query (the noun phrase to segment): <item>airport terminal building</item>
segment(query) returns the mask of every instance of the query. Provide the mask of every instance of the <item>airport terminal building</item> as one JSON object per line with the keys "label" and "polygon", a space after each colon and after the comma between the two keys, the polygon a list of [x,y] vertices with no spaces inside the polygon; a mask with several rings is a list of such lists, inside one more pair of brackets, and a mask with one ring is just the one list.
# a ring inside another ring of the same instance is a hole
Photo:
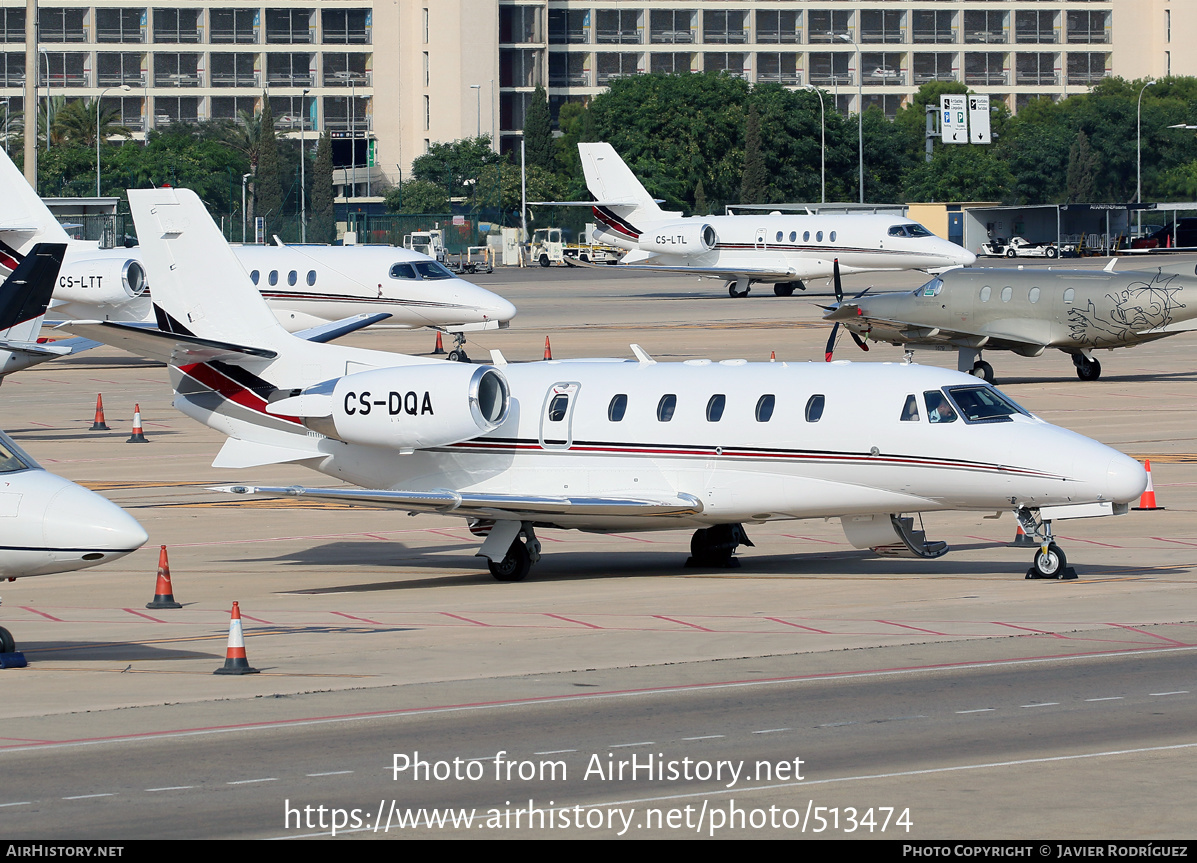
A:
{"label": "airport terminal building", "polygon": [[[38,95],[96,98],[120,110],[121,122],[137,133],[174,122],[237,118],[269,100],[279,133],[314,135],[328,130],[338,142],[339,163],[356,162],[356,195],[363,196],[399,179],[430,143],[486,133],[506,148],[516,141],[533,88],[544,85],[555,111],[564,101],[591,98],[620,76],[651,72],[722,71],[750,81],[823,88],[843,113],[875,105],[891,114],[928,81],[960,81],[1017,109],[1036,96],[1058,98],[1085,90],[1107,74],[1136,78],[1197,74],[1197,56],[1177,49],[1197,36],[1197,4],[1178,0],[598,0],[309,0],[261,5],[225,0],[42,0],[37,5]],[[25,99],[27,0],[3,0],[0,4],[0,101],[19,111]]]}

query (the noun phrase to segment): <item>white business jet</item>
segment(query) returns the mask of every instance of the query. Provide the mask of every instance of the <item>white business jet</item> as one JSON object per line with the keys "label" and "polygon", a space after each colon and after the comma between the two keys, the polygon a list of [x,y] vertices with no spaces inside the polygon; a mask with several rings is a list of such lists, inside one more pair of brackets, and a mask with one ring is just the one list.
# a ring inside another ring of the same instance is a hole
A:
{"label": "white business jet", "polygon": [[[413,328],[428,326],[459,335],[466,332],[506,327],[516,312],[515,305],[487,290],[457,277],[437,261],[419,253],[389,246],[250,245],[234,247],[237,257],[284,326],[294,332],[358,314],[387,314],[386,325]],[[73,319],[104,319],[140,322],[154,321],[140,248],[99,249],[96,243],[72,240],[8,158],[0,152],[0,265],[12,270],[37,241],[69,244],[50,314]]]}
{"label": "white business jet", "polygon": [[693,563],[729,566],[735,546],[749,544],[742,525],[789,519],[839,517],[852,545],[916,557],[937,557],[947,549],[913,528],[912,514],[942,510],[1013,511],[1026,532],[1039,540],[1032,573],[1045,578],[1066,573],[1064,554],[1052,540],[1051,519],[1124,513],[1145,487],[1147,477],[1138,462],[1095,441],[1037,419],[986,382],[955,371],[904,364],[748,363],[742,360],[659,363],[634,345],[635,360],[602,359],[509,364],[495,351],[492,365],[466,365],[332,344],[314,344],[286,333],[256,293],[194,192],[163,188],[128,193],[156,303],[172,332],[146,331],[113,322],[71,324],[71,329],[169,364],[176,408],[229,436],[213,466],[242,469],[282,463],[297,463],[361,488],[225,487],[236,494],[260,493],[461,516],[487,537],[479,552],[499,581],[520,581],[541,554],[535,530],[548,527],[594,531],[693,530]]}
{"label": "white business jet", "polygon": [[679,211],[663,211],[612,147],[606,143],[580,143],[579,149],[587,186],[596,201],[577,205],[590,206],[597,221],[594,240],[630,250],[618,266],[655,271],[685,273],[726,280],[730,296],[745,297],[754,282],[772,283],[777,296],[788,296],[805,289],[804,280],[832,276],[833,261],[838,259],[843,273],[907,270],[937,270],[973,264],[977,256],[956,244],[942,239],[908,218],[882,214],[767,214],[683,217]]}

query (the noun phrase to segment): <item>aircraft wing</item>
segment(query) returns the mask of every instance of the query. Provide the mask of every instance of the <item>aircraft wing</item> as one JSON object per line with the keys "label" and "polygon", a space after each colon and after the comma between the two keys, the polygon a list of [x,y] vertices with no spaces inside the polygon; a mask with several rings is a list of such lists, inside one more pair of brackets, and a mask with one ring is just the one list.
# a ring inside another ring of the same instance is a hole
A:
{"label": "aircraft wing", "polygon": [[382,490],[342,488],[279,487],[233,485],[214,487],[210,490],[245,496],[259,494],[275,497],[288,497],[416,512],[433,512],[493,519],[514,519],[534,521],[561,515],[584,516],[689,516],[703,512],[703,504],[698,498],[682,493],[669,497],[547,496],[462,492],[443,489],[428,491]]}
{"label": "aircraft wing", "polygon": [[571,259],[571,263],[578,266],[600,267],[605,270],[618,269],[632,269],[640,271],[687,274],[696,276],[729,280],[741,278],[784,281],[799,279],[797,271],[792,268],[781,269],[759,268],[747,268],[688,266],[679,265],[675,266],[643,264],[628,264],[620,263],[615,265],[599,264]]}
{"label": "aircraft wing", "polygon": [[330,322],[296,332],[295,336],[312,342],[325,343],[392,317],[390,313],[381,312],[370,314],[361,314]]}
{"label": "aircraft wing", "polygon": [[272,359],[278,355],[275,351],[238,345],[194,336],[166,332],[158,329],[109,321],[68,321],[58,326],[92,336],[101,343],[120,348],[134,354],[175,366],[214,361],[237,362],[248,357]]}
{"label": "aircraft wing", "polygon": [[989,330],[983,332],[956,328],[934,327],[919,323],[867,314],[861,306],[850,302],[842,304],[823,316],[825,321],[842,323],[861,335],[868,334],[874,341],[891,342],[947,344],[971,347],[981,347],[1013,349],[1024,346],[1045,347],[1046,343],[1015,333],[1006,333]]}

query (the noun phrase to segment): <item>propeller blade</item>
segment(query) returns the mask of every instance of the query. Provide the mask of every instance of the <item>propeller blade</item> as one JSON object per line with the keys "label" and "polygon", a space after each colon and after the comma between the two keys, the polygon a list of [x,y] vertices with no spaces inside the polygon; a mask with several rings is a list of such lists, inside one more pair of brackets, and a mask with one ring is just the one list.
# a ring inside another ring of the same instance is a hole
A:
{"label": "propeller blade", "polygon": [[843,303],[843,292],[838,257],[833,262],[833,279],[835,295],[838,303]]}
{"label": "propeller blade", "polygon": [[840,324],[836,322],[833,327],[826,345],[825,352],[825,362],[832,362],[834,347]]}
{"label": "propeller blade", "polygon": [[849,329],[849,333],[859,348],[863,351],[868,352],[869,348],[868,344],[855,332]]}

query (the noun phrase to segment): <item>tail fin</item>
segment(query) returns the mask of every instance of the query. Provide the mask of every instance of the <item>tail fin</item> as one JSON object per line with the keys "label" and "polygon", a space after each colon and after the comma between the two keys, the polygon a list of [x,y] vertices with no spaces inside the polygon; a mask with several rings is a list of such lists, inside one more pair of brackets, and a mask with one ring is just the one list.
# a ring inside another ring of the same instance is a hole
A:
{"label": "tail fin", "polygon": [[20,341],[32,341],[39,330],[57,280],[66,249],[65,244],[42,243],[34,246],[12,273],[0,286],[0,337],[7,340]]}
{"label": "tail fin", "polygon": [[0,196],[0,265],[12,271],[38,242],[61,243],[70,243],[70,238],[7,155],[0,151],[0,189],[5,190]]}
{"label": "tail fin", "polygon": [[288,345],[292,339],[271,311],[196,194],[192,190],[167,188],[128,191],[130,210],[138,230],[141,257],[152,280],[152,297],[159,326],[163,330],[222,342],[272,349]]}
{"label": "tail fin", "polygon": [[652,222],[681,215],[679,213],[663,211],[610,144],[596,142],[578,144],[588,189],[596,201],[593,212],[606,231],[628,240],[637,241],[641,232],[638,225],[643,222]]}

